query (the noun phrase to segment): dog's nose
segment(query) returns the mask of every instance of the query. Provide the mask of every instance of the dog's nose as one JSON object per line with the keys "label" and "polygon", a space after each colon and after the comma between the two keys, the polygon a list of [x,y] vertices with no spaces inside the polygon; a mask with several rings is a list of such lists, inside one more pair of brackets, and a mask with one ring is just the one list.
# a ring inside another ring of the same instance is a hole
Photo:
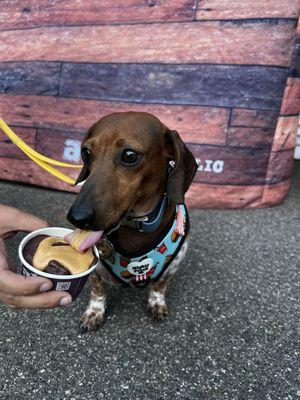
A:
{"label": "dog's nose", "polygon": [[94,218],[94,214],[93,209],[85,205],[79,205],[74,204],[70,209],[68,213],[67,218],[73,225],[81,229],[86,229],[90,228],[93,222]]}

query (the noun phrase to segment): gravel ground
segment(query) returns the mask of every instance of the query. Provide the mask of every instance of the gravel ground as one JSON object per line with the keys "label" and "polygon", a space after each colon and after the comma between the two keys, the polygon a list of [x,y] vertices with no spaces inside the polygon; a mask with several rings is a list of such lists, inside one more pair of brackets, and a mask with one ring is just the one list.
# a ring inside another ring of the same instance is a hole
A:
{"label": "gravel ground", "polygon": [[[147,292],[136,289],[113,289],[109,292],[107,321],[98,332],[82,335],[78,334],[79,316],[84,311],[88,298],[88,286],[71,308],[45,311],[13,311],[1,304],[0,400],[13,399],[108,399],[152,400],[165,399],[207,400],[280,399],[300,399],[299,359],[300,310],[299,303],[299,284],[300,250],[299,246],[300,198],[299,182],[300,166],[298,161],[295,171],[293,188],[284,205],[272,209],[252,210],[199,210],[191,212],[192,240],[186,261],[169,287],[167,298],[172,314],[164,323],[157,325],[149,322],[146,312]],[[66,227],[65,214],[75,195],[8,183],[0,182],[1,202],[19,207],[47,218],[53,224]],[[17,264],[16,249],[22,234],[8,241],[9,252]]]}

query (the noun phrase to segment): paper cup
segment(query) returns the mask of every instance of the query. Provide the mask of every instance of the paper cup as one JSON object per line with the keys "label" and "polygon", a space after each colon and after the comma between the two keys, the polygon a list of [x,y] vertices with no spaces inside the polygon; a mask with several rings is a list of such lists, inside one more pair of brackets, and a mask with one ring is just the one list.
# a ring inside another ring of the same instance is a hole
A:
{"label": "paper cup", "polygon": [[56,227],[50,227],[37,230],[27,235],[21,242],[19,246],[18,253],[19,257],[21,261],[22,267],[21,273],[25,276],[38,276],[45,277],[51,280],[53,284],[52,290],[61,290],[70,293],[74,301],[78,297],[86,282],[90,273],[99,265],[99,253],[97,248],[93,245],[93,250],[96,257],[98,261],[91,268],[86,271],[79,274],[69,275],[56,275],[47,273],[39,270],[34,267],[27,262],[24,258],[23,254],[23,250],[28,241],[34,237],[40,235],[46,235],[50,236],[63,237],[72,231],[71,229]]}

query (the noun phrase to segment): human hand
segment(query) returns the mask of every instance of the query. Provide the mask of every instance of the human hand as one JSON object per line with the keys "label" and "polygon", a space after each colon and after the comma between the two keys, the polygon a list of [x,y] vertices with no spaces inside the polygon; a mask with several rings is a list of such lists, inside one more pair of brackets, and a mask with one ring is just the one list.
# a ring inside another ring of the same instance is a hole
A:
{"label": "human hand", "polygon": [[13,267],[10,264],[4,242],[4,239],[12,236],[19,231],[24,231],[28,232],[43,228],[48,226],[47,222],[31,214],[26,213],[11,207],[0,205],[0,300],[12,308],[16,309],[25,308],[53,308],[59,306],[65,306],[71,303],[72,299],[70,295],[63,291],[49,291],[52,286],[51,280],[41,277],[25,277],[12,271]]}

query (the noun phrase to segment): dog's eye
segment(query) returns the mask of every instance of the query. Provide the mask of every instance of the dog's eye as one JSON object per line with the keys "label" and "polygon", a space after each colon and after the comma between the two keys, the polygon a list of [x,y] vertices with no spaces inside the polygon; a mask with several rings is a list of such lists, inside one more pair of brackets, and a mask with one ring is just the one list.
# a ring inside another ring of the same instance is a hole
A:
{"label": "dog's eye", "polygon": [[81,157],[84,163],[89,163],[91,158],[91,153],[90,149],[86,148],[88,147],[83,147],[85,148],[82,148],[81,153]]}
{"label": "dog's eye", "polygon": [[137,163],[139,161],[140,157],[139,157],[140,155],[134,151],[129,149],[127,149],[123,151],[121,158],[121,160],[124,164],[133,165]]}

